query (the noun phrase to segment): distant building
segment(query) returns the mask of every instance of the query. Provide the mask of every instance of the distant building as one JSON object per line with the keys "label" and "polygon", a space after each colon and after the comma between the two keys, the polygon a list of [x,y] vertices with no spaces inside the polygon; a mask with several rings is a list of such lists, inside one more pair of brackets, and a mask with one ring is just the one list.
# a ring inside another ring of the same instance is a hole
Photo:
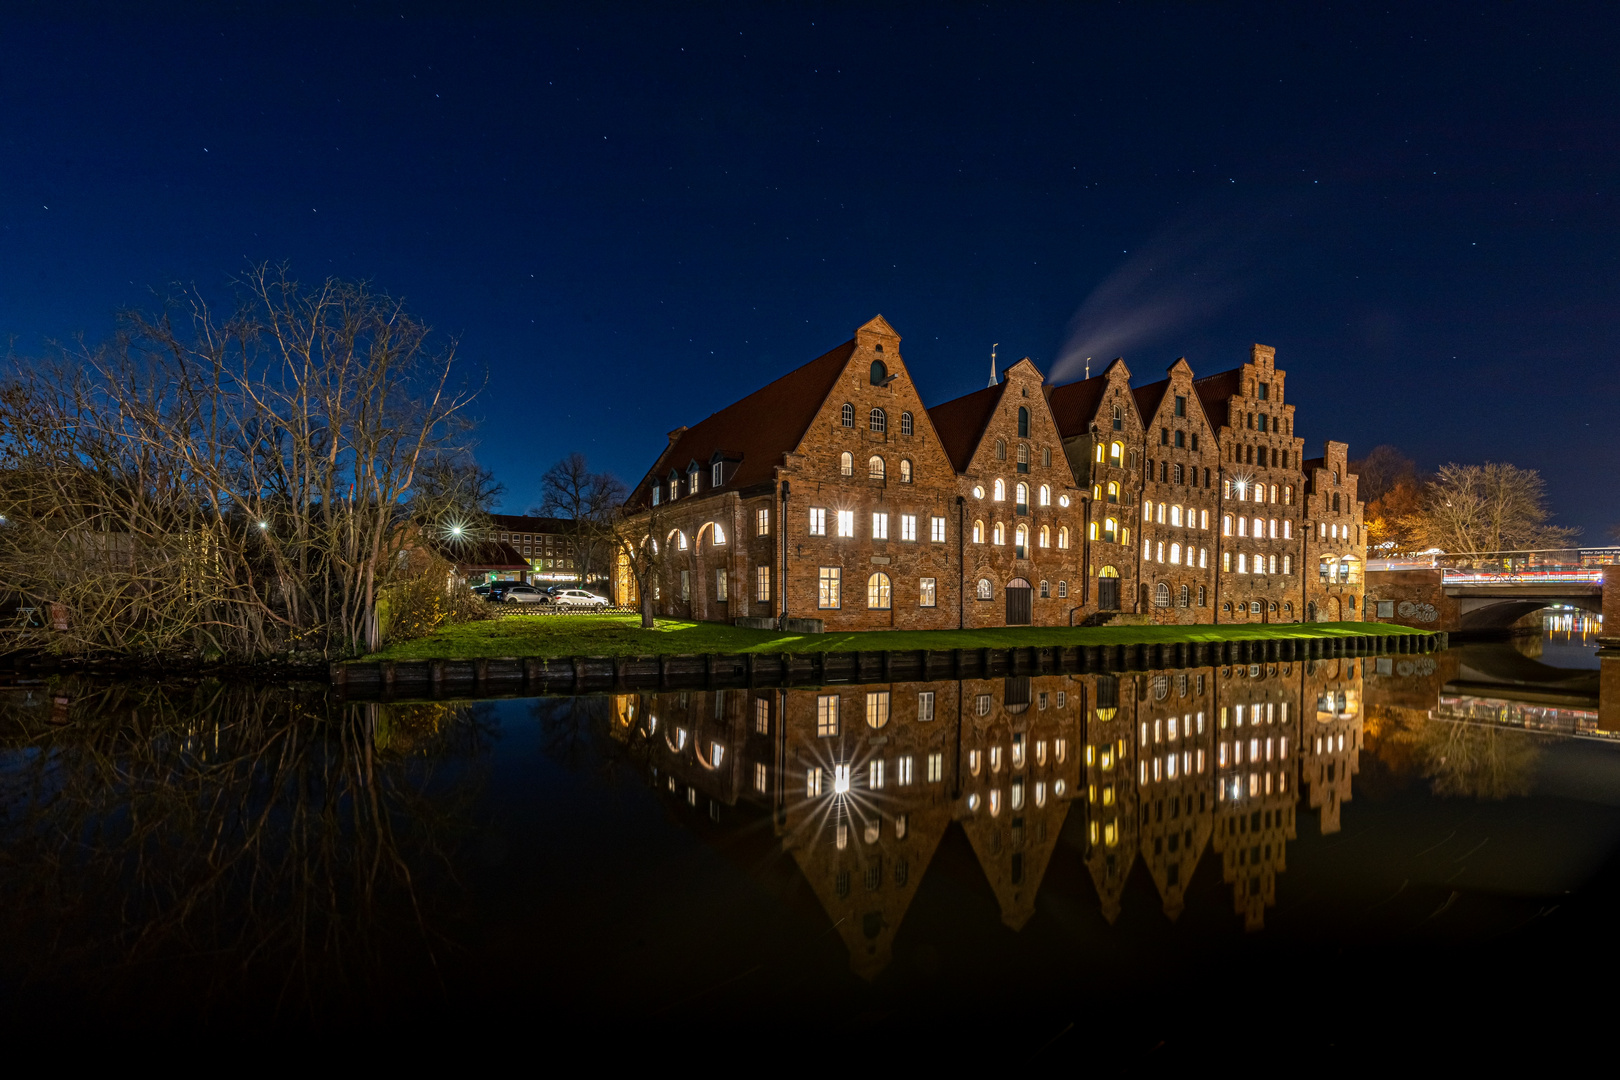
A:
{"label": "distant building", "polygon": [[[678,428],[626,503],[664,555],[653,605],[659,614],[702,620],[814,618],[831,631],[1100,623],[1117,619],[1178,624],[1360,619],[1366,529],[1343,443],[1329,443],[1325,458],[1306,463],[1273,348],[1255,344],[1246,364],[1202,379],[1180,358],[1160,381],[1134,389],[1125,362],[1116,359],[1097,377],[1053,387],[1028,358],[1013,364],[990,387],[925,409],[899,353],[900,336],[880,315],[856,330],[855,338],[690,427]],[[619,603],[636,603],[633,580],[621,563],[614,588]]]}
{"label": "distant building", "polygon": [[579,575],[577,554],[573,537],[573,523],[565,519],[549,517],[506,515],[491,515],[495,541],[507,544],[520,555],[523,566],[516,571],[500,571],[495,577],[505,580],[518,579],[507,575],[513,573],[521,574],[521,580],[532,582],[576,581]]}

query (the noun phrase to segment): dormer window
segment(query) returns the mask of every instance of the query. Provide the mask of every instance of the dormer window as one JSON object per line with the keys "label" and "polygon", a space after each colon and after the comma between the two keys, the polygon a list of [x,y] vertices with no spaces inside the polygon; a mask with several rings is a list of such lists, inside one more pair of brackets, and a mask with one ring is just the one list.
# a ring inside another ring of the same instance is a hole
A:
{"label": "dormer window", "polygon": [[723,462],[715,462],[711,468],[711,486],[715,488],[721,487],[723,483],[723,471],[724,467]]}
{"label": "dormer window", "polygon": [[672,474],[668,481],[668,500],[673,501],[679,498],[679,480],[678,475]]}
{"label": "dormer window", "polygon": [[694,495],[698,493],[699,489],[699,470],[694,466],[689,471],[688,478],[688,485],[689,495]]}
{"label": "dormer window", "polygon": [[651,495],[652,505],[656,506],[660,505],[662,490],[660,486],[655,485],[652,490]]}

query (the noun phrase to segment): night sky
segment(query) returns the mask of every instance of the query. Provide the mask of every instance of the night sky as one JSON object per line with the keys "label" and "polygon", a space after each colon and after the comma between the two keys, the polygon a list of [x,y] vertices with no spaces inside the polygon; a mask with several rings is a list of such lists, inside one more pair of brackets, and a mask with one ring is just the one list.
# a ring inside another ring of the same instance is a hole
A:
{"label": "night sky", "polygon": [[984,386],[992,342],[1007,362],[1027,354],[1058,382],[1080,377],[1084,358],[1121,355],[1144,383],[1184,354],[1200,376],[1239,364],[1254,340],[1276,346],[1309,452],[1331,436],[1359,452],[1393,442],[1426,466],[1492,459],[1542,470],[1559,517],[1597,543],[1620,517],[1617,208],[1620,180],[1620,14],[1613,8],[1491,4],[1373,11],[1362,5],[835,6],[641,7],[583,4],[511,17],[444,17],[419,8],[361,6],[338,18],[318,8],[168,7],[142,21],[94,9],[9,6],[0,17],[0,328],[24,354],[75,334],[104,335],[116,310],[183,280],[224,298],[249,261],[288,261],[299,277],[369,277],[459,342],[473,374],[488,370],[479,455],[509,487],[504,510],[522,513],[539,499],[538,473],[570,449],[634,482],[664,445],[664,436],[838,344],[879,311],[904,335],[903,355],[929,404]]}

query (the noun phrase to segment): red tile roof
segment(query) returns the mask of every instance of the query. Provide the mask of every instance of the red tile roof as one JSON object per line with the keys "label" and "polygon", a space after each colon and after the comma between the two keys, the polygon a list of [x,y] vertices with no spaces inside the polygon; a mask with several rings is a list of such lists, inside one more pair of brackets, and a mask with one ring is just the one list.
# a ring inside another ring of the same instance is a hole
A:
{"label": "red tile roof", "polygon": [[958,473],[965,472],[1003,394],[1006,383],[1002,382],[969,394],[928,408],[928,414],[942,445]]}
{"label": "red tile roof", "polygon": [[1239,393],[1241,389],[1242,368],[1236,368],[1200,379],[1194,380],[1194,388],[1212,426],[1217,430],[1226,424],[1230,417],[1230,411],[1227,405],[1228,400]]}
{"label": "red tile roof", "polygon": [[1108,384],[1107,372],[1091,378],[1045,389],[1048,403],[1061,436],[1067,438],[1087,434],[1096,417]]}
{"label": "red tile roof", "polygon": [[450,545],[442,542],[435,542],[433,546],[442,557],[455,564],[459,572],[464,573],[475,570],[530,570],[530,563],[508,542],[491,540],[469,544]]}
{"label": "red tile roof", "polygon": [[1170,380],[1166,379],[1149,385],[1132,389],[1140,417],[1144,425],[1151,423],[1170,384]]}
{"label": "red tile roof", "polygon": [[627,501],[632,505],[645,505],[650,497],[649,482],[661,481],[672,469],[684,473],[689,463],[695,460],[704,470],[707,480],[707,467],[717,450],[737,467],[727,479],[726,488],[743,488],[772,481],[784,455],[796,449],[849,361],[856,344],[853,339],[794,370],[680,433],[654,464]]}

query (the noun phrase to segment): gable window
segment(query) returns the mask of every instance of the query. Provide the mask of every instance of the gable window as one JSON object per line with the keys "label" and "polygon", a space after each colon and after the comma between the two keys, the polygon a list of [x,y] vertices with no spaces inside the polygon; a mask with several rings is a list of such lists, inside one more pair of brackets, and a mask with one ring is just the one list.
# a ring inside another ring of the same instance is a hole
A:
{"label": "gable window", "polygon": [[1038,505],[1045,507],[1050,505],[1050,486],[1044,484],[1040,486],[1038,493]]}
{"label": "gable window", "polygon": [[993,484],[993,499],[996,501],[1005,501],[1005,485],[1003,479],[997,478]]}
{"label": "gable window", "polygon": [[1017,448],[1017,471],[1022,472],[1028,472],[1029,462],[1029,450],[1027,444],[1020,443]]}
{"label": "gable window", "polygon": [[853,476],[853,454],[847,451],[840,454],[840,473],[842,476],[849,477]]}
{"label": "gable window", "polygon": [[660,505],[662,489],[660,486],[655,485],[652,489],[652,505],[656,506]]}
{"label": "gable window", "polygon": [[869,413],[869,431],[876,433],[882,433],[886,432],[886,413],[880,408],[873,408]]}
{"label": "gable window", "polygon": [[883,386],[887,378],[887,371],[886,366],[882,360],[878,359],[873,361],[870,366],[869,373],[870,383],[875,386]]}
{"label": "gable window", "polygon": [[869,460],[869,479],[876,480],[882,481],[885,477],[885,463],[881,457],[874,455]]}
{"label": "gable window", "polygon": [[914,432],[914,428],[913,415],[908,411],[901,413],[900,422],[900,433],[904,436],[911,436]]}
{"label": "gable window", "polygon": [[1186,444],[1186,433],[1180,429],[1174,432],[1174,446],[1178,448],[1184,448]]}
{"label": "gable window", "polygon": [[1185,417],[1187,400],[1185,396],[1177,395],[1174,400],[1174,415],[1177,417]]}
{"label": "gable window", "polygon": [[841,418],[842,426],[846,428],[854,428],[854,409],[853,405],[849,403],[845,403],[841,409]]}
{"label": "gable window", "polygon": [[1030,414],[1027,408],[1020,406],[1017,413],[1018,435],[1022,438],[1027,438],[1029,435],[1029,424]]}
{"label": "gable window", "polygon": [[1110,444],[1109,453],[1109,463],[1115,466],[1121,466],[1123,458],[1123,443],[1116,441]]}
{"label": "gable window", "polygon": [[669,500],[673,501],[679,498],[679,480],[673,476],[668,481]]}
{"label": "gable window", "polygon": [[997,439],[995,446],[995,454],[996,460],[1002,461],[1006,460],[1006,445],[1004,440]]}
{"label": "gable window", "polygon": [[912,462],[908,459],[902,459],[900,465],[900,483],[912,483]]}
{"label": "gable window", "polygon": [[1112,427],[1114,431],[1122,431],[1122,411],[1120,406],[1116,405],[1112,407]]}

